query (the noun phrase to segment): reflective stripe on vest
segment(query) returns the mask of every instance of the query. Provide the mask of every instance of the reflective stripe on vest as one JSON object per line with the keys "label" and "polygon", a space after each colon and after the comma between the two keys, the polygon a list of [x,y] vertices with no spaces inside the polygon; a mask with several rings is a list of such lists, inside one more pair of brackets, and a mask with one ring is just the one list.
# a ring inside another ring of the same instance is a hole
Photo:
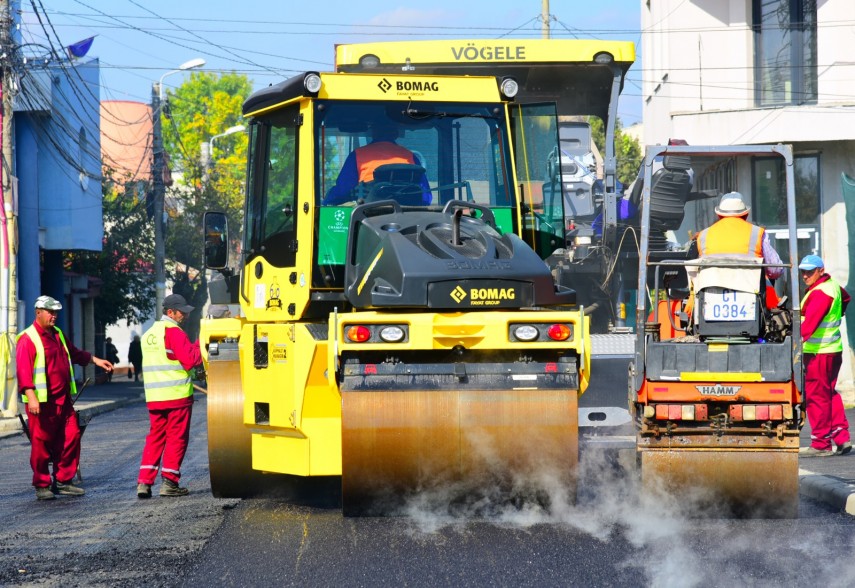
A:
{"label": "reflective stripe on vest", "polygon": [[739,217],[726,217],[719,220],[710,227],[700,232],[698,236],[698,251],[700,256],[721,255],[744,255],[762,259],[762,241],[765,230]]}
{"label": "reflective stripe on vest", "polygon": [[394,143],[386,141],[371,143],[356,150],[355,152],[357,169],[360,182],[369,182],[374,180],[374,170],[381,165],[392,164],[415,164],[415,160],[413,155],[409,150]]}
{"label": "reflective stripe on vest", "polygon": [[842,304],[840,286],[832,279],[828,279],[807,292],[800,303],[803,309],[808,298],[815,290],[820,290],[832,299],[831,307],[809,339],[804,342],[803,352],[813,354],[842,352],[843,344],[840,329],[842,318]]}
{"label": "reflective stripe on vest", "polygon": [[167,350],[165,346],[165,331],[167,327],[178,327],[177,322],[161,320],[154,323],[150,329],[144,334],[142,339],[144,386],[145,390],[146,402],[156,402],[183,399],[192,396],[193,392],[192,382],[189,372],[183,368],[178,360],[172,360],[167,357]]}
{"label": "reflective stripe on vest", "polygon": [[[26,329],[17,335],[16,342],[26,333],[34,345],[36,350],[36,355],[33,368],[33,379],[38,401],[41,403],[47,402],[47,385],[45,351],[40,334],[34,325],[31,325]],[[63,332],[58,327],[54,327],[58,334],[63,348],[68,359],[70,372],[70,389],[72,397],[77,395],[76,383],[73,371],[73,367]],[[23,404],[27,402],[26,394],[21,396]]]}

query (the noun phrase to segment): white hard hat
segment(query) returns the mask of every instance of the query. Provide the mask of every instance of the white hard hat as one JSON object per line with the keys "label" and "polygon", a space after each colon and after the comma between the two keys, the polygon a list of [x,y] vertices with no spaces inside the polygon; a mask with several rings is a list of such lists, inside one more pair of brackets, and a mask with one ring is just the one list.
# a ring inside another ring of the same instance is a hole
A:
{"label": "white hard hat", "polygon": [[725,217],[743,216],[747,214],[750,209],[744,202],[742,194],[738,192],[729,192],[721,197],[719,204],[715,207],[715,213],[720,216]]}

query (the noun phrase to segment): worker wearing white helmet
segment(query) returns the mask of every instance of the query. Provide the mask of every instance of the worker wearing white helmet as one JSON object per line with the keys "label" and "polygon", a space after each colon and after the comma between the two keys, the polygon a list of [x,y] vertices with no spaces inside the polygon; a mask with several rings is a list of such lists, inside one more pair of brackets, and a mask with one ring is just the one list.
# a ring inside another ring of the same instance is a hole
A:
{"label": "worker wearing white helmet", "polygon": [[780,276],[784,270],[783,264],[776,250],[772,247],[765,229],[746,221],[751,208],[746,205],[741,192],[730,192],[723,195],[715,209],[718,221],[697,235],[698,253],[700,257],[715,255],[738,256],[744,255],[763,260],[767,264],[773,264],[775,267],[765,267],[767,278],[774,279]]}

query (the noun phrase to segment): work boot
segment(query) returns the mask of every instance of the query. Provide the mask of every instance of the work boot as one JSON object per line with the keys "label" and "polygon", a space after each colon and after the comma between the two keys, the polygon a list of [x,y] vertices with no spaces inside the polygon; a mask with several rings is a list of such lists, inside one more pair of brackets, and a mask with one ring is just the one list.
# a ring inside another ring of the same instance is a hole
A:
{"label": "work boot", "polygon": [[836,453],[831,449],[825,450],[818,449],[811,446],[812,447],[802,448],[799,451],[799,457],[825,457],[832,456]]}
{"label": "work boot", "polygon": [[86,493],[82,488],[75,486],[69,482],[70,483],[64,483],[57,481],[56,483],[56,487],[58,494],[62,495],[75,496],[82,496]]}
{"label": "work boot", "polygon": [[137,487],[137,495],[139,499],[146,499],[151,498],[152,494],[151,489],[151,484],[139,483]]}
{"label": "work boot", "polygon": [[842,444],[837,446],[835,453],[838,455],[846,455],[850,453],[852,449],[851,442],[847,441]]}
{"label": "work boot", "polygon": [[184,496],[190,493],[187,488],[180,487],[177,482],[164,478],[160,490],[160,496],[166,496],[171,497]]}
{"label": "work boot", "polygon": [[56,498],[50,487],[36,487],[35,492],[37,500],[53,500]]}

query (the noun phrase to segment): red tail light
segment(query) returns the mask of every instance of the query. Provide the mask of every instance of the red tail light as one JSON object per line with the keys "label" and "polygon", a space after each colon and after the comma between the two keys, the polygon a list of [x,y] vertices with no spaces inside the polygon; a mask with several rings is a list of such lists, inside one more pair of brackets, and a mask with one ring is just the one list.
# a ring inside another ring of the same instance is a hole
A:
{"label": "red tail light", "polygon": [[371,331],[367,327],[360,325],[351,325],[346,328],[345,335],[350,341],[359,343],[367,341],[371,335]]}
{"label": "red tail light", "polygon": [[569,326],[565,324],[553,324],[548,328],[547,333],[550,339],[557,341],[564,341],[568,339],[571,334],[571,330]]}

